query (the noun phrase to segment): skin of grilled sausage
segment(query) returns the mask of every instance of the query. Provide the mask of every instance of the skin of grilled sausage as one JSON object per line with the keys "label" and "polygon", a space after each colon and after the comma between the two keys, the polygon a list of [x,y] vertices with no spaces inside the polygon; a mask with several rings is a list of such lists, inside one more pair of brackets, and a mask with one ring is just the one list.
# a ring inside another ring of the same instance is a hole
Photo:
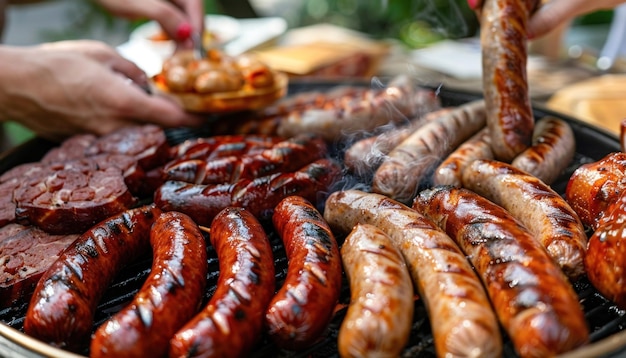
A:
{"label": "skin of grilled sausage", "polygon": [[348,170],[360,175],[371,174],[377,169],[387,155],[398,145],[420,127],[433,120],[450,112],[452,108],[448,107],[435,110],[415,118],[407,125],[401,127],[397,127],[374,136],[362,139],[352,144],[344,153],[344,164]]}
{"label": "skin of grilled sausage", "polygon": [[595,230],[598,226],[598,222],[604,214],[608,206],[616,200],[626,188],[626,153],[620,152],[612,152],[595,162],[584,164],[578,167],[569,178],[565,191],[565,198],[570,205],[578,215],[582,222]]}
{"label": "skin of grilled sausage", "polygon": [[529,173],[539,178],[545,183],[549,185],[555,181],[567,167],[574,157],[576,144],[573,131],[569,124],[564,120],[554,117],[545,117],[537,121],[534,129],[533,144],[517,156],[510,164]]}
{"label": "skin of grilled sausage", "polygon": [[438,356],[465,356],[500,357],[502,353],[502,342],[498,323],[483,286],[465,256],[451,238],[431,221],[416,211],[398,202],[383,195],[355,190],[336,191],[328,197],[323,215],[335,233],[349,233],[356,224],[371,224],[383,230],[400,250],[408,267],[414,287],[427,308],[433,333],[435,348]]}
{"label": "skin of grilled sausage", "polygon": [[88,344],[92,330],[94,315],[98,302],[120,269],[134,258],[151,250],[149,236],[151,225],[161,212],[153,204],[126,211],[105,220],[91,228],[66,249],[44,274],[38,283],[29,305],[24,322],[25,333],[53,346],[71,350],[77,350]]}
{"label": "skin of grilled sausage", "polygon": [[462,144],[443,160],[435,170],[433,174],[433,185],[446,185],[463,186],[462,179],[462,173],[464,169],[475,160],[480,159],[493,159],[493,153],[491,147],[491,138],[487,128],[484,128]]}
{"label": "skin of grilled sausage", "polygon": [[536,7],[539,0],[485,0],[482,8],[480,22],[483,77],[483,89],[487,110],[487,122],[492,139],[492,147],[496,158],[508,163],[531,144],[534,124],[534,119],[529,94],[526,68],[527,60],[527,35],[526,28],[529,15]]}
{"label": "skin of grilled sausage", "polygon": [[275,271],[272,250],[267,236],[258,220],[246,209],[229,207],[220,212],[215,218],[210,228],[210,240],[217,253],[220,272],[215,292],[206,306],[176,333],[170,342],[170,357],[246,357],[261,336],[264,314],[275,291]]}
{"label": "skin of grilled sausage", "polygon": [[165,212],[160,215],[153,224],[150,234],[150,242],[153,253],[153,263],[150,273],[142,287],[129,304],[99,327],[92,338],[90,352],[90,357],[157,357],[166,354],[169,348],[169,341],[178,330],[198,312],[203,300],[208,268],[205,239],[197,225],[187,215],[176,212]]}
{"label": "skin of grilled sausage", "polygon": [[391,151],[387,157],[376,171],[372,181],[372,191],[381,194],[388,196],[405,204],[409,204],[416,194],[420,185],[431,169],[457,147],[485,126],[485,101],[479,100],[460,106],[449,113],[422,126]]}
{"label": "skin of grilled sausage", "polygon": [[463,173],[463,182],[465,187],[483,196],[506,209],[524,225],[545,248],[551,257],[571,280],[575,281],[585,274],[583,261],[587,244],[587,237],[584,226],[571,206],[556,192],[538,178],[509,164],[494,160],[476,160]]}
{"label": "skin of grilled sausage", "polygon": [[399,357],[408,340],[413,318],[414,300],[413,287],[407,266],[401,253],[389,236],[375,226],[358,223],[344,241],[341,250],[343,264],[350,286],[350,304],[340,327],[338,339],[338,349],[341,357],[363,357],[367,356],[386,357]]}
{"label": "skin of grilled sausage", "polygon": [[604,296],[622,309],[626,309],[626,260],[626,246],[623,241],[626,234],[626,193],[622,193],[617,200],[608,207],[604,216],[600,219],[598,227],[590,237],[584,261],[588,279],[596,289]]}
{"label": "skin of grilled sausage", "polygon": [[626,152],[626,118],[624,118],[620,123],[620,135],[619,140],[620,138],[620,144],[621,150],[622,152]]}
{"label": "skin of grilled sausage", "polygon": [[306,134],[299,135],[277,143],[267,149],[241,154],[210,158],[205,160],[201,159],[184,160],[176,161],[164,167],[165,180],[176,180],[199,184],[233,183],[241,179],[250,179],[265,176],[279,172],[290,172],[298,169],[316,160],[323,158],[327,153],[327,144],[321,137]]}
{"label": "skin of grilled sausage", "polygon": [[321,159],[306,166],[295,172],[287,173],[277,173],[272,175],[254,179],[243,179],[233,184],[203,185],[172,181],[165,182],[155,193],[154,200],[157,205],[165,211],[179,211],[191,216],[198,225],[209,226],[216,214],[227,206],[244,207],[261,220],[270,219],[274,209],[281,200],[290,195],[299,195],[316,204],[318,203],[320,193],[328,192],[339,177],[341,170],[339,164],[330,159]]}
{"label": "skin of grilled sausage", "polygon": [[589,333],[584,314],[575,291],[564,274],[539,243],[522,224],[504,209],[485,198],[465,188],[440,186],[422,191],[416,198],[413,207],[430,218],[453,238],[465,253],[484,283],[500,322],[510,337],[517,352],[522,357],[553,356],[576,348],[588,342]]}
{"label": "skin of grilled sausage", "polygon": [[287,275],[283,284],[270,303],[265,315],[265,324],[270,338],[278,347],[293,350],[303,349],[315,343],[326,329],[332,318],[340,294],[342,275],[341,259],[337,242],[330,228],[323,217],[309,201],[299,196],[290,196],[280,201],[273,214],[273,224],[283,242],[289,264]]}

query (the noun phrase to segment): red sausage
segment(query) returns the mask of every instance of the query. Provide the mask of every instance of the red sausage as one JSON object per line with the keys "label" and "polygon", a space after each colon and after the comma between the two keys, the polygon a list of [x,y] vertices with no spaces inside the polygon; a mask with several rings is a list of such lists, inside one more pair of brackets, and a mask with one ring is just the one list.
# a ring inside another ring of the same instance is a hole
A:
{"label": "red sausage", "polygon": [[504,209],[485,198],[467,189],[450,187],[438,187],[420,192],[412,207],[430,218],[453,238],[466,255],[483,281],[499,320],[511,339],[518,354],[522,357],[541,357],[552,356],[572,350],[588,342],[589,333],[584,314],[575,291],[564,274],[539,243],[524,226]]}
{"label": "red sausage", "polygon": [[341,169],[337,163],[329,159],[320,159],[292,173],[279,173],[255,179],[243,179],[233,184],[203,185],[172,181],[168,181],[156,191],[154,201],[164,211],[180,211],[190,216],[200,225],[209,226],[213,217],[220,211],[228,206],[241,207],[247,208],[251,213],[261,219],[269,219],[276,205],[285,197],[291,195],[299,195],[314,203],[317,203],[319,194],[328,191],[338,178]]}
{"label": "red sausage", "polygon": [[197,313],[203,300],[208,268],[205,239],[197,225],[187,215],[176,212],[161,213],[153,225],[150,234],[150,242],[153,253],[153,263],[150,273],[139,292],[135,295],[132,302],[97,329],[91,342],[90,357],[153,357],[162,356],[169,350],[169,341],[178,330]]}
{"label": "red sausage", "polygon": [[284,244],[289,265],[285,281],[272,300],[265,315],[265,320],[269,336],[278,347],[294,350],[306,348],[314,343],[319,338],[330,322],[340,293],[342,274],[341,259],[337,243],[326,221],[310,202],[300,196],[290,196],[281,201],[274,211],[273,223]]}
{"label": "red sausage", "polygon": [[210,229],[210,240],[217,253],[220,272],[215,292],[206,306],[176,333],[170,342],[170,357],[242,357],[247,356],[261,335],[264,313],[274,293],[275,287],[275,271],[272,250],[262,226],[251,213],[244,209],[231,207],[223,210],[215,218]]}
{"label": "red sausage", "polygon": [[517,155],[531,145],[534,121],[529,95],[526,70],[527,54],[527,35],[526,28],[529,15],[536,7],[540,0],[485,0],[482,8],[480,33],[481,38],[483,77],[483,88],[487,111],[487,122],[492,140],[492,148],[497,159],[509,162]]}
{"label": "red sausage", "polygon": [[101,222],[82,235],[67,248],[44,274],[38,283],[28,308],[24,324],[25,333],[54,346],[74,350],[88,344],[92,330],[94,314],[98,303],[103,294],[121,268],[132,259],[149,251],[150,247],[149,236],[151,225],[160,213],[159,209],[152,205],[123,212]]}

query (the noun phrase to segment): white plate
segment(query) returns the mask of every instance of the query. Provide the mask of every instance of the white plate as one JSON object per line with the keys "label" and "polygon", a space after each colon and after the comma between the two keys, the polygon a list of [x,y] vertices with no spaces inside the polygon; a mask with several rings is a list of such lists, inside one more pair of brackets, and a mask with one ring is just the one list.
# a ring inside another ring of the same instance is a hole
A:
{"label": "white plate", "polygon": [[[129,41],[143,44],[150,48],[163,58],[169,57],[173,52],[175,48],[175,43],[171,40],[154,40],[154,37],[162,34],[162,30],[159,24],[153,20],[141,25],[131,32],[129,37]],[[240,32],[240,25],[237,20],[229,16],[211,14],[205,16],[205,31],[214,35],[216,39],[215,45],[222,46],[226,44],[239,36]]]}

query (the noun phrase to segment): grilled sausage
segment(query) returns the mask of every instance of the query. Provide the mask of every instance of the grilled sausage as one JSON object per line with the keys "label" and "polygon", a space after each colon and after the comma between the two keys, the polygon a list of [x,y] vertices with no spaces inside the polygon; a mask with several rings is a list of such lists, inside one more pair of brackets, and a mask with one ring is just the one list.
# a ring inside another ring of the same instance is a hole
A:
{"label": "grilled sausage", "polygon": [[170,342],[170,357],[242,357],[247,355],[261,335],[264,313],[274,293],[275,285],[275,276],[273,256],[270,244],[262,226],[250,212],[241,208],[226,208],[215,217],[210,229],[210,240],[217,253],[220,272],[215,292],[206,306],[176,333]]}
{"label": "grilled sausage", "polygon": [[462,144],[445,158],[434,171],[433,178],[433,185],[446,185],[463,186],[462,175],[463,170],[475,160],[480,159],[493,159],[493,153],[491,147],[491,138],[487,128],[484,128]]}
{"label": "grilled sausage", "polygon": [[25,333],[56,347],[77,350],[88,344],[93,324],[94,315],[98,302],[120,269],[134,258],[150,250],[149,234],[152,223],[161,212],[154,205],[132,209],[111,217],[94,226],[71,244],[47,270],[38,283],[28,308],[24,323]]}
{"label": "grilled sausage", "polygon": [[624,118],[620,123],[620,135],[619,140],[620,138],[620,144],[621,150],[622,152],[626,152],[626,118]]}
{"label": "grilled sausage", "polygon": [[247,153],[252,150],[263,149],[267,148],[284,139],[282,137],[258,135],[216,135],[209,137],[202,137],[186,140],[171,148],[169,156],[171,160],[185,160],[200,159],[207,160],[227,156]]}
{"label": "grilled sausage", "polygon": [[274,211],[273,224],[283,242],[289,264],[285,281],[270,303],[265,315],[265,321],[269,337],[278,347],[294,350],[306,348],[317,341],[330,322],[339,298],[342,275],[341,259],[338,246],[333,234],[323,217],[310,202],[300,196],[290,196],[281,201]]}
{"label": "grilled sausage", "polygon": [[179,160],[165,166],[164,171],[165,180],[175,180],[198,184],[208,184],[233,183],[242,179],[252,179],[280,172],[291,172],[325,156],[327,152],[326,142],[320,137],[307,134],[302,134],[277,143],[270,148],[260,151],[255,151],[248,154],[232,155],[217,158],[185,160]]}
{"label": "grilled sausage", "polygon": [[626,153],[620,152],[616,152],[608,154],[598,161],[581,165],[573,173],[570,177],[565,190],[565,198],[570,205],[578,215],[584,225],[588,225],[593,229],[598,228],[598,222],[601,218],[609,205],[615,201],[626,188]]}
{"label": "grilled sausage", "polygon": [[548,185],[552,184],[567,167],[574,157],[576,144],[573,131],[568,123],[561,119],[554,117],[545,117],[537,121],[534,129],[533,140],[533,144],[517,156],[510,164],[529,173],[537,177]]}
{"label": "grilled sausage", "polygon": [[592,284],[601,294],[621,308],[626,310],[626,245],[624,245],[624,238],[626,234],[626,192],[623,192],[616,201],[607,208],[606,213],[599,221],[597,228],[590,237],[584,261],[587,276]]}
{"label": "grilled sausage", "polygon": [[414,286],[423,300],[428,312],[433,333],[435,346],[438,356],[465,356],[498,357],[502,354],[502,342],[498,323],[488,298],[480,281],[464,255],[452,239],[426,217],[398,202],[382,195],[353,190],[334,192],[327,199],[324,214],[325,218],[335,231],[348,234],[357,223],[376,225],[390,236],[395,246],[399,248],[407,264]]}
{"label": "grilled sausage", "polygon": [[413,287],[406,264],[400,251],[383,231],[374,226],[366,224],[357,224],[345,240],[341,249],[341,255],[345,272],[349,280],[351,297],[346,315],[340,327],[338,339],[338,349],[341,357],[364,357],[368,356],[385,357],[398,357],[408,340],[413,318]]}
{"label": "grilled sausage", "polygon": [[314,203],[318,202],[318,195],[322,192],[328,192],[331,186],[339,176],[341,169],[337,163],[329,159],[320,159],[292,173],[277,173],[272,175],[254,179],[243,179],[233,184],[203,185],[172,181],[166,182],[155,192],[154,202],[165,211],[179,211],[191,216],[198,225],[209,226],[212,219],[220,211],[228,206],[245,207],[254,215],[263,220],[270,218],[275,207],[284,197],[291,195],[299,195]]}
{"label": "grilled sausage", "polygon": [[590,338],[583,311],[573,288],[563,273],[535,238],[529,233],[525,227],[505,210],[487,199],[467,189],[441,186],[423,191],[416,198],[413,207],[430,218],[450,235],[467,255],[485,285],[501,324],[509,335],[518,354],[522,357],[539,357],[550,356],[569,351],[586,343]]}
{"label": "grilled sausage", "polygon": [[383,194],[404,203],[409,203],[415,195],[421,182],[435,165],[463,142],[485,126],[485,104],[482,100],[469,103],[452,110],[449,114],[432,121],[421,127],[390,152],[388,156],[374,174],[372,189],[375,193]]}
{"label": "grilled sausage", "polygon": [[153,253],[153,261],[150,273],[139,292],[134,297],[132,302],[97,329],[91,342],[90,357],[152,357],[163,356],[169,350],[169,341],[178,330],[197,313],[203,300],[208,268],[205,240],[197,225],[187,215],[176,212],[167,212],[160,215],[153,224],[150,234],[150,242]]}
{"label": "grilled sausage", "polygon": [[477,160],[463,171],[463,182],[465,187],[485,197],[503,207],[523,224],[545,248],[552,258],[573,282],[585,274],[583,260],[587,243],[585,228],[575,212],[563,198],[546,184],[534,176],[503,162],[492,160]]}
{"label": "grilled sausage", "polygon": [[483,88],[487,111],[487,122],[492,139],[492,147],[496,158],[509,163],[516,156],[531,145],[534,122],[533,114],[529,96],[526,66],[527,60],[527,33],[526,28],[529,15],[536,7],[540,0],[484,0],[480,21],[483,77]]}
{"label": "grilled sausage", "polygon": [[411,120],[409,124],[401,127],[397,127],[383,133],[359,140],[351,145],[344,153],[344,164],[347,169],[360,175],[363,175],[375,171],[379,166],[387,155],[398,145],[420,127],[433,120],[450,112],[453,109],[449,107],[436,110],[415,118]]}

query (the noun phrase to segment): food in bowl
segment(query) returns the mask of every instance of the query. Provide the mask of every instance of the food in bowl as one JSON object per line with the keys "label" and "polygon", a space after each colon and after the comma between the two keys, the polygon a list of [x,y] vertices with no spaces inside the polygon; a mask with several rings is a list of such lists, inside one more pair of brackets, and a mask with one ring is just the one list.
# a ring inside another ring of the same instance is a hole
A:
{"label": "food in bowl", "polygon": [[287,76],[272,69],[253,55],[230,56],[217,49],[210,49],[205,58],[197,59],[192,51],[180,51],[165,60],[161,72],[152,78],[156,93],[169,96],[179,102],[185,109],[195,112],[213,112],[217,113],[259,109],[268,105],[286,94]]}

